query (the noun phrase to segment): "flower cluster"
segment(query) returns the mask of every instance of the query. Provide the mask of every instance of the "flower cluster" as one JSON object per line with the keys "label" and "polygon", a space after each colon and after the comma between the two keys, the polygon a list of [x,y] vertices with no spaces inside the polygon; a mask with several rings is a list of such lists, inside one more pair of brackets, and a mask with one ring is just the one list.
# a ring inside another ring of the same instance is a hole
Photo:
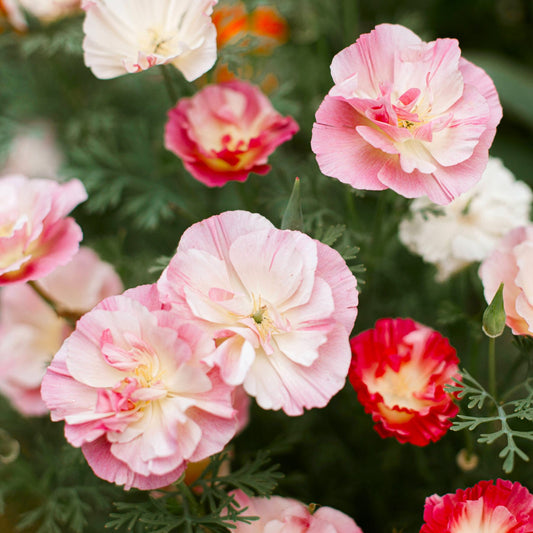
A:
{"label": "flower cluster", "polygon": [[161,487],[179,478],[189,462],[197,462],[223,449],[243,422],[233,405],[241,395],[236,387],[241,385],[265,409],[282,409],[291,416],[301,414],[304,408],[323,407],[344,384],[350,359],[349,336],[357,313],[356,280],[338,253],[300,232],[278,230],[262,216],[242,211],[226,212],[191,226],[182,236],[176,254],[156,285],[133,288],[121,296],[107,298],[79,320],[75,330],[55,356],[43,379],[42,394],[54,420],[65,420],[65,436],[73,446],[80,446],[94,472],[104,479],[130,487],[149,489]]}
{"label": "flower cluster", "polygon": [[399,228],[399,238],[411,251],[420,255],[427,262],[434,264],[437,268],[437,279],[442,282],[461,269],[472,263],[481,261],[487,257],[499,239],[511,229],[528,223],[531,204],[533,197],[531,190],[526,183],[515,180],[512,174],[499,159],[490,158],[481,180],[468,191],[447,205],[438,207],[426,198],[417,198],[411,203],[409,216],[402,221]]}
{"label": "flower cluster", "polygon": [[317,111],[312,140],[312,147],[322,172],[358,189],[381,190],[389,188],[408,198],[426,195],[435,203],[446,204],[474,185],[480,178],[487,163],[489,148],[502,115],[502,111],[493,82],[484,71],[462,58],[457,40],[441,38],[427,44],[404,26],[382,24],[336,55],[331,65],[331,72],[335,84]]}
{"label": "flower cluster", "polygon": [[452,378],[458,377],[458,359],[455,351],[441,334],[410,319],[381,319],[376,322],[375,328],[363,332],[351,339],[351,347],[353,355],[349,377],[366,412],[370,413],[375,423],[375,430],[383,437],[394,437],[400,442],[424,446],[441,438],[451,425],[451,420],[459,411],[449,394],[444,391],[444,385],[452,383]]}

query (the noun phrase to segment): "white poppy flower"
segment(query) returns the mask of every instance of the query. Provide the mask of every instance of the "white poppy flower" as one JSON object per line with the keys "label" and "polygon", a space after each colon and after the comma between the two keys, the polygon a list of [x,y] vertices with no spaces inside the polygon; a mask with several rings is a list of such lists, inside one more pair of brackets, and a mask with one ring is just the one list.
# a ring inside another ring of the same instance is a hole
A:
{"label": "white poppy flower", "polygon": [[86,17],[83,25],[85,36],[83,44],[85,63],[99,79],[109,79],[128,73],[138,72],[160,64],[171,64],[181,71],[188,81],[194,80],[210,69],[216,61],[216,29],[210,18],[213,6],[217,0],[85,0],[82,5],[86,12]]}
{"label": "white poppy flower", "polygon": [[436,206],[427,198],[416,198],[410,206],[411,216],[401,222],[399,230],[400,241],[412,252],[421,256],[426,262],[434,264],[437,268],[437,281],[444,281],[453,274],[471,263],[481,261],[489,255],[498,240],[511,229],[528,223],[532,196],[531,190],[525,182],[516,181],[512,173],[497,158],[489,158],[489,162],[480,181],[471,189],[446,206]]}

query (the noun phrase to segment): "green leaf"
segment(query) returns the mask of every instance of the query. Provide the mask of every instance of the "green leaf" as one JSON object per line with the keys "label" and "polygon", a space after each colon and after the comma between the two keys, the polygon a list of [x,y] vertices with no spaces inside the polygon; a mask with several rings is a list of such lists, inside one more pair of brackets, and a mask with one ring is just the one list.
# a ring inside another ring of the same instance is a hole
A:
{"label": "green leaf", "polygon": [[490,304],[485,311],[483,315],[483,324],[482,328],[484,333],[491,338],[495,338],[499,336],[503,333],[505,326],[506,316],[504,308],[503,295],[503,283],[501,283],[497,291]]}
{"label": "green leaf", "polygon": [[286,229],[303,231],[303,217],[301,204],[300,183],[298,176],[295,180],[292,192],[288,203],[282,218],[281,229]]}

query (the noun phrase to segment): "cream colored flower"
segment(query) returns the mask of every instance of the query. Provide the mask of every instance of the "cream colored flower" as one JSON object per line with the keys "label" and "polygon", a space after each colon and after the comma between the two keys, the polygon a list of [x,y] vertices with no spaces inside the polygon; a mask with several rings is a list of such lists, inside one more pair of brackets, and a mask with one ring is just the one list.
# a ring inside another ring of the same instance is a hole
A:
{"label": "cream colored flower", "polygon": [[80,0],[19,0],[20,5],[28,12],[43,22],[50,22],[56,19],[73,13],[80,9]]}
{"label": "cream colored flower", "polygon": [[215,0],[85,0],[82,5],[86,12],[84,27],[85,38],[83,44],[86,65],[91,69],[96,77],[103,79],[113,78],[128,73],[138,72],[160,64],[171,64],[181,71],[188,81],[194,80],[209,70],[216,61],[216,29],[210,18]]}
{"label": "cream colored flower", "polygon": [[446,206],[436,206],[426,198],[418,198],[413,201],[410,208],[411,216],[400,222],[399,237],[402,243],[414,253],[419,255],[427,262],[434,264],[437,268],[437,281],[444,281],[453,274],[471,263],[484,260],[489,254],[498,240],[512,228],[529,223],[529,213],[533,195],[528,185],[515,179],[512,173],[497,158],[490,158],[482,178],[474,187]]}

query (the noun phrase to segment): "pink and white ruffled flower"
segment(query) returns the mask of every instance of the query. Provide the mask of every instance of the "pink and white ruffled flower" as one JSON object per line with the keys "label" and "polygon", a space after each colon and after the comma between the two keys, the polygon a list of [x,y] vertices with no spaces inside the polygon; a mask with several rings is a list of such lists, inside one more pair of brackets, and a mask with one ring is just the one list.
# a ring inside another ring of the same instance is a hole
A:
{"label": "pink and white ruffled flower", "polygon": [[21,175],[10,175],[0,178],[0,286],[37,279],[45,276],[58,266],[66,264],[78,250],[82,235],[81,229],[72,218],[66,216],[75,206],[87,198],[87,194],[81,182],[74,180],[61,184],[51,180],[29,179]]}
{"label": "pink and white ruffled flower", "polygon": [[217,349],[208,360],[219,367],[224,381],[232,385],[241,385],[265,409],[282,409],[289,415],[302,415],[304,408],[323,407],[344,386],[350,359],[349,336],[357,314],[358,296],[355,279],[342,258],[336,251],[298,231],[278,230],[264,217],[244,211],[234,211],[220,214],[193,225],[184,232],[175,255],[157,283],[162,297],[175,311],[198,324],[215,339]]}
{"label": "pink and white ruffled flower", "polygon": [[127,0],[85,0],[82,5],[86,12],[86,16],[83,27],[85,35],[83,46],[85,63],[99,79],[107,79],[130,73],[139,72],[157,65],[170,64],[179,69],[188,81],[194,80],[209,70],[216,62],[216,30],[210,16],[217,0]]}
{"label": "pink and white ruffled flower", "polygon": [[497,158],[490,158],[481,180],[468,191],[447,205],[434,210],[436,206],[425,197],[415,199],[410,206],[410,214],[399,224],[399,240],[413,252],[420,255],[425,261],[434,264],[437,269],[437,281],[444,281],[453,274],[472,263],[484,260],[492,251],[497,242],[511,229],[528,223],[533,193],[525,182],[517,181],[509,170]]}
{"label": "pink and white ruffled flower", "polygon": [[501,283],[504,283],[503,292],[504,308],[506,315],[506,323],[515,335],[528,335],[533,336],[533,287],[531,274],[533,267],[533,224],[513,229],[498,242],[490,255],[482,263],[479,270],[479,275],[483,284],[486,302],[491,302]]}
{"label": "pink and white ruffled flower", "polygon": [[[0,291],[0,392],[7,397],[15,408],[26,416],[37,416],[47,414],[48,410],[41,398],[40,391],[41,383],[47,367],[65,339],[69,336],[73,329],[64,318],[60,318],[48,304],[27,284],[18,284],[5,287]],[[101,260],[95,252],[83,246],[68,264],[57,268],[50,274],[36,283],[62,312],[80,315],[88,311],[104,298],[122,292],[123,288],[120,279],[111,265]]]}
{"label": "pink and white ruffled flower", "polygon": [[126,488],[153,489],[163,487],[177,480],[189,462],[198,461],[222,450],[236,431],[235,411],[232,405],[232,388],[221,381],[217,369],[210,369],[202,360],[214,350],[214,341],[200,329],[163,309],[155,286],[142,286],[126,291],[123,295],[106,299],[79,320],[76,329],[63,345],[48,368],[42,386],[42,397],[50,410],[53,421],[65,420],[65,436],[73,446],[80,447],[89,464],[97,476]]}
{"label": "pink and white ruffled flower", "polygon": [[290,139],[299,129],[295,121],[290,117],[284,117],[275,111],[268,99],[259,88],[247,82],[237,80],[205,87],[191,98],[182,98],[174,109],[170,110],[165,132],[165,144],[167,149],[173,152],[182,159],[185,167],[195,178],[208,186],[223,186],[229,181],[245,181],[251,172],[264,175],[271,169],[266,160],[277,146]]}
{"label": "pink and white ruffled flower", "polygon": [[419,533],[471,533],[475,532],[492,533],[530,533],[533,529],[533,494],[524,486],[517,482],[513,482],[506,480],[499,479],[495,481],[481,481],[472,487],[442,496],[434,495],[426,498],[424,509],[424,523]]}
{"label": "pink and white ruffled flower", "polygon": [[269,498],[261,497],[251,498],[238,489],[231,494],[241,508],[247,508],[242,515],[247,516],[256,516],[260,518],[248,524],[241,522],[235,522],[235,527],[232,531],[239,533],[346,533],[363,533],[350,516],[330,507],[320,507],[312,513],[309,508],[297,500],[275,496]]}
{"label": "pink and white ruffled flower", "polygon": [[423,446],[440,439],[452,424],[451,420],[459,411],[449,394],[445,392],[444,385],[453,384],[453,378],[458,378],[458,360],[455,350],[441,334],[410,319],[387,319],[378,319],[374,329],[367,330],[350,339],[353,356],[349,377],[366,412],[372,415],[376,430],[381,437],[394,437],[400,442]]}
{"label": "pink and white ruffled flower", "polygon": [[427,196],[435,203],[446,204],[470,188],[480,179],[487,162],[489,149],[503,112],[493,82],[485,72],[463,58],[456,39],[440,39],[427,43],[401,25],[381,24],[335,56],[331,66],[331,73],[335,84],[318,109],[312,137],[312,147],[322,172],[358,189],[381,190],[389,188],[408,198]]}

